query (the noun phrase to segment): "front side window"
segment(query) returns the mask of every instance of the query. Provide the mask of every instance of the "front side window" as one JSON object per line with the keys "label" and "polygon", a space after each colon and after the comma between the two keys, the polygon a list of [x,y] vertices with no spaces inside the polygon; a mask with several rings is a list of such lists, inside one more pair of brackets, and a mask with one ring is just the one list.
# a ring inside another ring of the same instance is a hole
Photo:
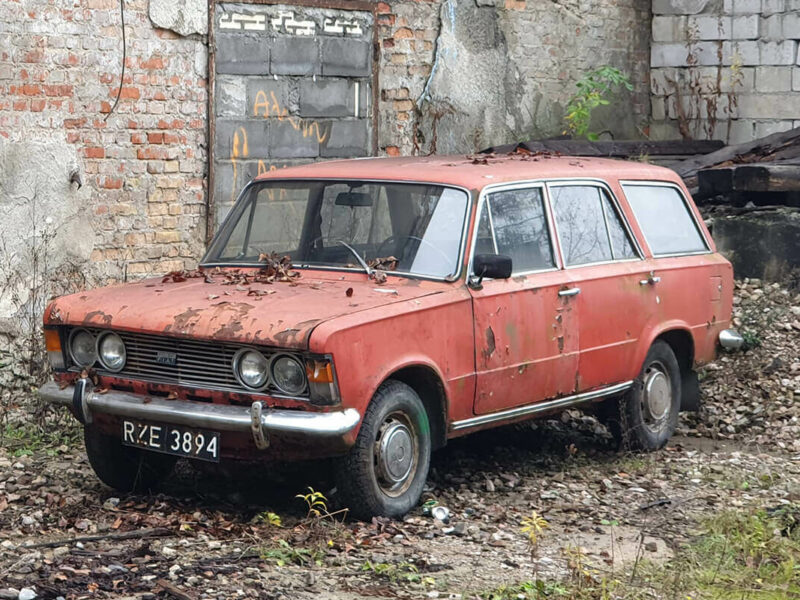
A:
{"label": "front side window", "polygon": [[258,264],[260,254],[274,253],[291,255],[294,268],[310,267],[359,268],[353,250],[368,263],[379,262],[395,272],[443,278],[455,275],[458,268],[461,244],[469,202],[465,191],[434,185],[349,181],[264,181],[253,184],[239,201],[212,243],[203,264]]}
{"label": "front side window", "polygon": [[548,269],[555,266],[546,215],[542,188],[529,188],[496,192],[489,195],[481,213],[475,249],[476,254],[498,254],[511,256],[513,272],[520,273]]}
{"label": "front side window", "polygon": [[551,192],[553,211],[565,264],[571,266],[637,258],[637,254],[625,228],[607,193],[601,187],[586,185],[571,185],[567,186],[552,186]]}
{"label": "front side window", "polygon": [[689,207],[678,189],[670,186],[646,185],[629,185],[622,185],[628,201],[654,256],[665,255],[698,253],[708,251],[708,247],[690,211]]}

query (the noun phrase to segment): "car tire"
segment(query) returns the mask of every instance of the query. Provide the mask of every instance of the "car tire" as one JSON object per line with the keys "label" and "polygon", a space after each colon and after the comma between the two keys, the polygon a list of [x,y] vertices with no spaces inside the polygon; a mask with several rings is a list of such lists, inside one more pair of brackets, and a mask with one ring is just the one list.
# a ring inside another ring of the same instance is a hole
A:
{"label": "car tire", "polygon": [[658,340],[652,345],[646,357],[639,375],[631,388],[623,396],[605,401],[601,406],[598,415],[623,450],[653,451],[664,447],[676,429],[681,405],[681,376],[679,364],[670,346],[665,342]]}
{"label": "car tire", "polygon": [[366,410],[355,444],[345,456],[336,460],[334,468],[336,485],[341,503],[353,517],[364,520],[377,516],[400,518],[416,506],[422,493],[430,465],[431,439],[428,415],[417,393],[409,385],[390,379],[380,386]]}
{"label": "car tire", "polygon": [[103,433],[93,426],[85,426],[84,431],[85,447],[89,462],[99,479],[113,489],[124,492],[144,492],[153,488],[171,473],[177,460],[176,457],[159,454],[122,445],[118,437]]}

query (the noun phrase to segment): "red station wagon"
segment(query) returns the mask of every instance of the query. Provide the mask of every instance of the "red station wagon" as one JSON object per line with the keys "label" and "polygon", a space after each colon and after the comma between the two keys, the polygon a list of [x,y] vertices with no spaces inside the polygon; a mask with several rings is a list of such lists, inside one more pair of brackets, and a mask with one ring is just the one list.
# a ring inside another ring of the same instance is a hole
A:
{"label": "red station wagon", "polygon": [[45,337],[55,380],[39,390],[45,400],[68,406],[84,426],[88,460],[102,481],[119,490],[147,489],[169,474],[178,456],[207,461],[331,458],[342,501],[356,517],[401,516],[419,503],[432,452],[452,438],[485,428],[536,417],[576,405],[591,405],[619,439],[642,451],[662,448],[676,428],[679,410],[695,407],[700,397],[694,368],[714,359],[718,346],[738,348],[742,337],[729,328],[733,289],[732,267],[717,251],[682,181],[671,170],[634,162],[515,154],[506,156],[370,159],[319,163],[268,173],[248,184],[221,227],[198,270],[75,294],[54,300],[45,312]]}

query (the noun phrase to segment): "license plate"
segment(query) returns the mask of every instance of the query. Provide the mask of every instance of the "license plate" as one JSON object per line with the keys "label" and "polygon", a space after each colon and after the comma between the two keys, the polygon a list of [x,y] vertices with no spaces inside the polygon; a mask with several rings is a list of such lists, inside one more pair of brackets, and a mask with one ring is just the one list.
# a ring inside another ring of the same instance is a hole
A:
{"label": "license plate", "polygon": [[127,420],[122,421],[122,444],[163,453],[215,462],[219,462],[219,433],[213,431],[193,429],[171,425],[159,425]]}

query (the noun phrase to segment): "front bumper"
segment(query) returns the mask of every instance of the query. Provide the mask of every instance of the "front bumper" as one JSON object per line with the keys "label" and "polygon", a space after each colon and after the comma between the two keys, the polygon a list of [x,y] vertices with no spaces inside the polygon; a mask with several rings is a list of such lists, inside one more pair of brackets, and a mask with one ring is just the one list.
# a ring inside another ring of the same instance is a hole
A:
{"label": "front bumper", "polygon": [[197,428],[251,434],[257,448],[264,449],[269,446],[269,436],[273,433],[306,436],[310,438],[340,438],[350,433],[357,425],[361,418],[358,411],[351,408],[343,410],[323,413],[264,408],[260,402],[254,402],[250,407],[242,406],[211,404],[146,396],[116,391],[109,391],[102,394],[96,393],[88,379],[79,379],[75,385],[60,389],[59,385],[53,382],[43,385],[39,390],[39,396],[47,402],[70,407],[77,418],[84,424],[92,423],[93,414],[98,413]]}

